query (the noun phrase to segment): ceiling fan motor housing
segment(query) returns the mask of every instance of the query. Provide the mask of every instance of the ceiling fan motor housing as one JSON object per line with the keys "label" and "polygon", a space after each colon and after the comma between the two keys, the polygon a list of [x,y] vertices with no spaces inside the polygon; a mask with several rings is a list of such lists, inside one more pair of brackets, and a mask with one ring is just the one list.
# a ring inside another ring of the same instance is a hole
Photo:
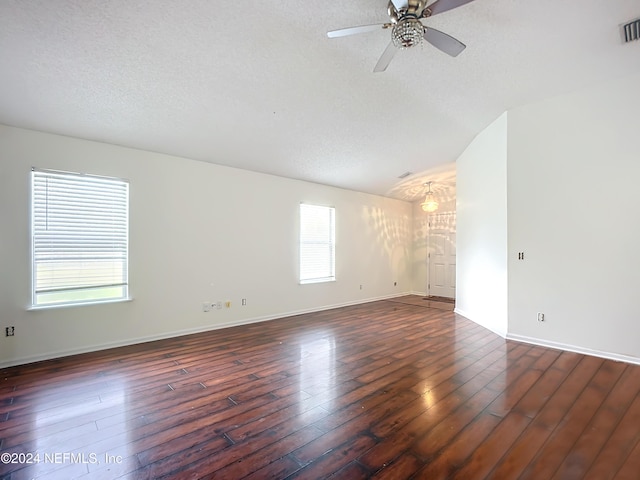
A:
{"label": "ceiling fan motor housing", "polygon": [[388,6],[388,14],[393,24],[400,22],[403,19],[409,17],[415,18],[417,19],[422,17],[426,4],[426,0],[409,0],[407,7],[398,10],[391,0],[390,0]]}

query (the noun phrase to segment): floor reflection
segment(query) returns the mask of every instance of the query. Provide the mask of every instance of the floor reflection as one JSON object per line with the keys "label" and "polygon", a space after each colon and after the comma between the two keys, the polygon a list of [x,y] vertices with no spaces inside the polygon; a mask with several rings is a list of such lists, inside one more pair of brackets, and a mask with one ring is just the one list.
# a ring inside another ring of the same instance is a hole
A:
{"label": "floor reflection", "polygon": [[430,389],[429,389],[424,392],[422,396],[423,400],[424,403],[427,408],[431,408],[436,404],[437,400],[437,399],[432,390]]}
{"label": "floor reflection", "polygon": [[316,405],[322,405],[330,409],[333,397],[332,392],[336,385],[336,343],[335,339],[332,335],[319,337],[318,333],[311,336],[307,336],[301,340],[300,349],[300,390],[301,399],[304,394],[310,395],[316,399]]}
{"label": "floor reflection", "polygon": [[[87,388],[79,388],[75,382],[61,387],[54,392],[49,391],[43,394],[41,400],[35,402],[34,430],[36,434],[33,453],[37,455],[37,461],[30,465],[29,476],[35,478],[69,478],[83,475],[104,467],[106,463],[119,463],[128,456],[126,451],[131,427],[129,420],[130,415],[127,398],[127,382],[117,379],[95,387],[96,393],[90,395]],[[112,446],[114,435],[122,441],[116,451],[109,450],[108,446]],[[52,396],[59,397],[58,401],[52,401]],[[58,426],[64,429],[60,432]]]}

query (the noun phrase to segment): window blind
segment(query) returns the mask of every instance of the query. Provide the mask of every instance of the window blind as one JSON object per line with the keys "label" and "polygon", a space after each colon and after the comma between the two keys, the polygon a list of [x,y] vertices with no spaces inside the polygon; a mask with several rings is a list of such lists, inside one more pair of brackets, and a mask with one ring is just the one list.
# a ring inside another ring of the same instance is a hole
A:
{"label": "window blind", "polygon": [[331,207],[301,204],[300,209],[300,283],[335,281],[335,209]]}
{"label": "window blind", "polygon": [[128,298],[128,222],[129,183],[120,179],[38,169],[32,170],[32,231],[33,289],[32,302],[33,306],[85,303]]}

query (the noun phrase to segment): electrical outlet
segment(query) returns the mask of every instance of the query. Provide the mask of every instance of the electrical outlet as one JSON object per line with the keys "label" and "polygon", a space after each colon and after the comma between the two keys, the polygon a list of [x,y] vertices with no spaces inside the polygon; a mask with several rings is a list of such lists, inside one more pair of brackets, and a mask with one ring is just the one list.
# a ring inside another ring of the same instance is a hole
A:
{"label": "electrical outlet", "polygon": [[545,317],[544,313],[538,312],[537,314],[537,318],[538,322],[543,322],[545,321]]}
{"label": "electrical outlet", "polygon": [[202,307],[202,311],[205,312],[210,312],[212,308],[212,304],[209,302],[203,302]]}
{"label": "electrical outlet", "polygon": [[363,285],[360,285],[359,288],[361,291],[363,289]]}
{"label": "electrical outlet", "polygon": [[243,306],[246,306],[247,304],[247,299],[245,298],[243,298],[241,302],[242,307]]}
{"label": "electrical outlet", "polygon": [[15,327],[13,326],[7,326],[5,330],[5,334],[7,337],[14,336],[15,334]]}
{"label": "electrical outlet", "polygon": [[217,301],[215,305],[216,305],[216,309],[222,309],[223,305],[223,302],[221,301]]}

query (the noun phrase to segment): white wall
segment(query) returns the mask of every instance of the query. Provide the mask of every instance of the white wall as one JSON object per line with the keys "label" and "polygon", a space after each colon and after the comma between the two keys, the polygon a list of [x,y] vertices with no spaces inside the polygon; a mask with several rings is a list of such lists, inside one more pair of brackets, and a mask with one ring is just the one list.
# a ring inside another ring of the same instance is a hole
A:
{"label": "white wall", "polygon": [[[640,74],[509,111],[508,152],[508,187],[509,265],[509,327],[510,337],[587,351],[640,358],[640,326],[637,296],[640,281]],[[536,312],[545,312],[546,320],[543,324],[536,321]],[[525,251],[525,261],[515,260],[517,251]]]}
{"label": "white wall", "polygon": [[[122,147],[0,126],[0,328],[0,366],[219,327],[401,294],[412,291],[412,208],[411,203]],[[121,177],[130,180],[130,282],[131,302],[30,311],[30,251],[29,247],[30,173],[31,166]],[[297,279],[298,205],[303,202],[331,205],[337,208],[337,282],[324,284],[298,285]],[[202,313],[202,301],[232,300],[232,308]],[[16,337],[4,337],[4,326],[15,325]],[[240,306],[241,297],[248,299],[248,306]]]}
{"label": "white wall", "polygon": [[506,112],[478,135],[457,160],[457,269],[456,312],[503,336],[507,334],[507,120]]}

